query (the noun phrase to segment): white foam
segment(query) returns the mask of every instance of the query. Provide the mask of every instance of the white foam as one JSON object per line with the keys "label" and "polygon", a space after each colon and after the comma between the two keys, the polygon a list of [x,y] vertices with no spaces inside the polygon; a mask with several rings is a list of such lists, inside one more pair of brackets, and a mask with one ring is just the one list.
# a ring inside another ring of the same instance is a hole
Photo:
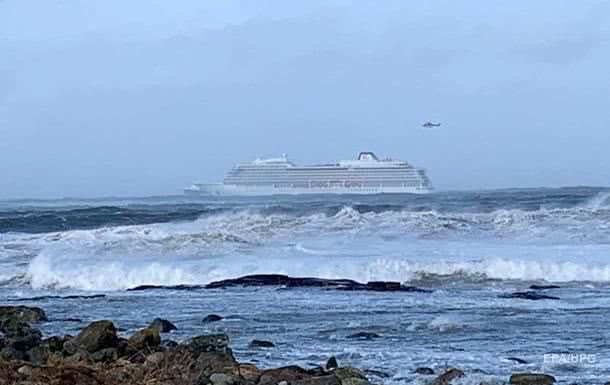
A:
{"label": "white foam", "polygon": [[26,274],[33,287],[69,287],[88,290],[116,290],[144,284],[168,285],[183,284],[204,284],[214,280],[254,273],[282,273],[291,275],[354,279],[359,281],[382,280],[407,281],[417,279],[424,274],[481,276],[494,279],[610,282],[610,246],[607,242],[609,230],[606,211],[585,207],[528,212],[519,210],[501,210],[490,213],[444,214],[432,211],[426,212],[393,211],[360,213],[349,206],[332,215],[316,214],[300,217],[281,214],[266,215],[248,210],[222,213],[190,222],[80,230],[38,235],[12,235],[7,241],[28,248],[27,252],[12,252],[4,258],[35,254],[26,269],[17,266],[11,273],[15,276]]}

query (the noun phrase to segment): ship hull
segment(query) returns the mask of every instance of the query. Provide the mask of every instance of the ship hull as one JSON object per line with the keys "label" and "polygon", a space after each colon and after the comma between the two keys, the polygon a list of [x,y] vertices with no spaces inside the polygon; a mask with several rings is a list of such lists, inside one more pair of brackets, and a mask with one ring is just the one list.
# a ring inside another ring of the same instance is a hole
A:
{"label": "ship hull", "polygon": [[394,187],[383,186],[369,187],[323,187],[301,188],[284,187],[284,188],[265,186],[242,186],[219,184],[198,184],[184,190],[185,194],[191,196],[262,196],[285,195],[318,195],[322,194],[339,195],[349,195],[354,194],[363,195],[386,194],[427,194],[433,192],[433,189],[426,187],[410,187],[406,186]]}

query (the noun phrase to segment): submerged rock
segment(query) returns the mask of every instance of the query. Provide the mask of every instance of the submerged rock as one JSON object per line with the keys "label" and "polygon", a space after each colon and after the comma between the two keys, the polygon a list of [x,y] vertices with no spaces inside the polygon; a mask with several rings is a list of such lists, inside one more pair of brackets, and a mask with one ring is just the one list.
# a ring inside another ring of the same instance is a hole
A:
{"label": "submerged rock", "polygon": [[560,298],[558,297],[542,294],[536,291],[524,291],[520,292],[516,292],[508,294],[500,295],[499,298],[512,298],[532,300],[560,300]]}
{"label": "submerged rock", "polygon": [[417,374],[424,375],[434,375],[434,373],[433,369],[426,367],[420,367],[415,369],[415,373]]}
{"label": "submerged rock", "polygon": [[203,318],[202,322],[205,323],[217,322],[223,320],[223,317],[216,314],[210,314]]}
{"label": "submerged rock", "polygon": [[347,338],[369,340],[381,338],[382,337],[378,334],[373,332],[359,332],[348,336]]}
{"label": "submerged rock", "polygon": [[250,348],[272,348],[276,346],[271,342],[271,341],[255,339],[251,341],[249,345]]}
{"label": "submerged rock", "polygon": [[530,373],[516,373],[510,376],[510,385],[551,385],[555,383],[556,379],[552,376],[546,374]]}
{"label": "submerged rock", "polygon": [[177,328],[174,324],[167,320],[159,318],[155,318],[148,327],[148,328],[155,329],[159,331],[159,333],[168,333],[172,331],[177,330]]}
{"label": "submerged rock", "polygon": [[561,286],[553,285],[534,285],[536,284],[529,286],[529,289],[534,290],[542,290],[559,289],[560,287]]}
{"label": "submerged rock", "polygon": [[507,360],[515,362],[519,364],[526,364],[529,363],[525,360],[515,357],[508,357]]}

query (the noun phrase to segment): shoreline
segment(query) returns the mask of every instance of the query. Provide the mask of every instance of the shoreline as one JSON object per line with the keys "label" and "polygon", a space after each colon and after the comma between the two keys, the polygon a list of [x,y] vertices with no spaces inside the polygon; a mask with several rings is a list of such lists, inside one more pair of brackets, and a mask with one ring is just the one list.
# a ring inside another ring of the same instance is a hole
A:
{"label": "shoreline", "polygon": [[[49,320],[42,308],[17,305],[0,306],[0,385],[24,384],[107,385],[117,384],[176,385],[357,385],[384,384],[384,374],[341,365],[334,356],[328,357],[328,361],[310,369],[292,365],[274,368],[259,368],[255,364],[237,361],[230,347],[230,337],[225,334],[196,335],[180,343],[167,338],[176,327],[169,321],[157,318],[147,327],[139,330],[130,336],[122,336],[113,322],[109,320],[94,321],[74,335],[52,336],[43,336],[36,326]],[[411,368],[424,385],[447,385],[475,374],[458,368],[446,368],[437,372],[427,367]],[[507,383],[514,385],[549,385],[556,382],[555,378],[547,374],[537,373],[507,373]],[[252,339],[251,346],[261,348],[274,346],[271,341]]]}

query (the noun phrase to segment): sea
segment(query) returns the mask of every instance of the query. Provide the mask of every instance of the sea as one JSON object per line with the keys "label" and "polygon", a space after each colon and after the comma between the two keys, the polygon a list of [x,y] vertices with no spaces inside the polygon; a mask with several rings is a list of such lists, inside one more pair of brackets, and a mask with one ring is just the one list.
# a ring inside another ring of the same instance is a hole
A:
{"label": "sea", "polygon": [[[315,367],[334,355],[340,364],[363,368],[379,384],[426,384],[432,377],[413,373],[417,367],[429,367],[438,373],[451,366],[467,371],[457,384],[505,384],[512,372],[540,372],[554,375],[560,384],[602,384],[610,380],[610,189],[590,187],[441,192],[425,195],[327,196],[249,198],[214,198],[172,197],[1,201],[0,206],[0,304],[41,306],[51,319],[39,326],[46,335],[74,334],[94,319],[112,319],[124,336],[160,317],[174,322],[179,329],[162,338],[182,341],[199,334],[228,333],[236,358],[265,368],[288,365]],[[167,287],[177,285],[201,285],[220,280],[258,273],[277,273],[298,277],[343,278],[364,282],[386,280],[431,290],[427,292],[390,292],[344,291],[320,288],[238,287],[219,289]],[[510,298],[511,293],[531,290],[530,285],[554,285],[559,287],[534,291],[557,299]],[[275,348],[249,348],[251,339],[270,340]],[[201,320],[208,314],[222,315],[223,321],[206,323]],[[375,333],[377,338],[349,338],[359,332]],[[140,285],[159,285],[158,289],[128,291]]]}

